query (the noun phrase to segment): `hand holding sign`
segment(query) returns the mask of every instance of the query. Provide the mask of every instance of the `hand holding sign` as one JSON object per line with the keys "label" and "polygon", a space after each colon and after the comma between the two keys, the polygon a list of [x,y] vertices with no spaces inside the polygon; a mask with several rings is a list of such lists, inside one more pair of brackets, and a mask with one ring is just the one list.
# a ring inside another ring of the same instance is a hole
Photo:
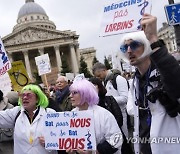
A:
{"label": "hand holding sign", "polygon": [[66,152],[69,154],[76,154],[76,152],[79,154],[92,154],[92,151],[84,150],[79,149],[75,150],[74,150],[70,148],[71,149],[67,149]]}
{"label": "hand holding sign", "polygon": [[144,15],[141,21],[141,24],[145,34],[150,43],[156,42],[158,40],[157,31],[157,18],[149,14],[144,14]]}
{"label": "hand holding sign", "polygon": [[86,150],[96,150],[96,142],[95,138],[94,125],[93,112],[91,111],[81,111],[77,112],[62,112],[58,113],[47,114],[45,118],[45,131],[46,133],[44,134],[45,138],[45,148],[49,150],[67,150],[68,148],[68,153],[74,153],[73,149],[74,150],[79,150],[77,149]]}
{"label": "hand holding sign", "polygon": [[86,151],[79,149],[76,151],[80,154],[92,154],[92,151],[87,151],[86,149]]}
{"label": "hand holding sign", "polygon": [[146,11],[146,13],[150,13],[151,11],[151,7],[152,3],[151,0],[142,0],[132,1],[122,0],[117,2],[110,1],[110,3],[106,4],[104,7],[103,15],[103,19],[101,25],[101,29],[100,36],[106,36],[118,34],[123,33],[132,32],[141,30],[141,26],[140,24],[142,17],[142,16]]}
{"label": "hand holding sign", "polygon": [[42,136],[38,137],[39,138],[39,142],[44,148],[45,146],[45,138]]}

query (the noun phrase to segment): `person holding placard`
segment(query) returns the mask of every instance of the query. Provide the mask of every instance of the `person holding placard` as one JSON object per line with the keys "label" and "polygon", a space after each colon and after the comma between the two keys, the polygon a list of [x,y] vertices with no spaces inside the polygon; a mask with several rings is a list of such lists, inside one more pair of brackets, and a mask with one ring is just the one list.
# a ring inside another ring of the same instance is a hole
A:
{"label": "person holding placard", "polygon": [[44,120],[43,115],[47,114],[45,113],[55,112],[54,110],[47,108],[48,104],[48,100],[46,96],[37,85],[29,84],[24,87],[21,91],[19,96],[19,100],[18,102],[20,106],[17,106],[11,109],[7,109],[4,111],[0,111],[0,128],[14,128],[14,154],[57,154],[57,151],[49,151],[45,149],[42,142],[44,142],[43,132],[44,128]]}
{"label": "person holding placard", "polygon": [[[70,87],[70,95],[73,108],[74,107],[75,107],[72,111],[92,110],[93,113],[94,111],[94,118],[95,124],[94,122],[95,128],[95,133],[97,148],[97,153],[104,154],[111,154],[115,153],[117,154],[121,154],[121,147],[123,140],[121,131],[113,115],[107,110],[97,105],[99,101],[98,94],[94,85],[90,82],[85,79],[81,79],[83,80],[78,80],[73,82],[73,83]],[[82,154],[87,153],[92,153],[92,151],[85,151],[78,149],[77,152]],[[70,153],[75,153],[76,151],[74,151],[68,148],[67,152]]]}
{"label": "person holding placard", "polygon": [[127,110],[129,114],[134,116],[134,137],[137,141],[134,145],[134,147],[136,154],[143,153],[141,154],[146,154],[150,153],[155,154],[175,154],[179,153],[180,149],[179,141],[180,137],[180,78],[180,67],[178,63],[173,56],[169,54],[165,44],[163,40],[159,40],[157,34],[157,18],[149,14],[144,14],[141,21],[141,25],[144,31],[139,32],[126,34],[121,40],[120,47],[121,52],[124,56],[131,64],[137,68],[135,74],[130,90],[128,100],[127,106]]}

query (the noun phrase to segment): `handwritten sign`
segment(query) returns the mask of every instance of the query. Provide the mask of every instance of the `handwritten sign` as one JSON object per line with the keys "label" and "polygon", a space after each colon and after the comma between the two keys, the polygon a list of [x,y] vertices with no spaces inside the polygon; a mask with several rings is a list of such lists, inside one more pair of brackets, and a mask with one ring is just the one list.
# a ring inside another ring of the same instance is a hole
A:
{"label": "handwritten sign", "polygon": [[86,111],[70,112],[65,112],[47,113],[46,117],[45,118],[45,135],[44,133],[45,139],[45,148],[49,150],[63,150],[71,148],[73,149],[77,149],[77,148],[85,150],[96,150],[96,142],[95,137],[94,126],[93,111],[87,110]]}
{"label": "handwritten sign", "polygon": [[2,41],[0,37],[0,76],[4,75],[11,67],[11,64],[9,60],[6,52]]}
{"label": "handwritten sign", "polygon": [[48,54],[46,54],[36,57],[35,58],[36,65],[38,66],[38,71],[39,75],[41,75],[46,74],[51,72],[51,69],[50,62]]}
{"label": "handwritten sign", "polygon": [[142,18],[142,16],[146,11],[146,13],[150,13],[151,9],[151,0],[128,0],[130,1],[124,0],[122,0],[120,1],[108,4],[103,8],[103,20],[102,20],[100,36],[105,36],[118,34],[123,33],[132,32],[141,30],[140,22]]}
{"label": "handwritten sign", "polygon": [[16,61],[12,63],[12,67],[8,72],[8,74],[11,80],[13,89],[16,91],[19,91],[26,85],[30,82],[30,80],[24,65],[22,61],[20,60],[21,61]]}

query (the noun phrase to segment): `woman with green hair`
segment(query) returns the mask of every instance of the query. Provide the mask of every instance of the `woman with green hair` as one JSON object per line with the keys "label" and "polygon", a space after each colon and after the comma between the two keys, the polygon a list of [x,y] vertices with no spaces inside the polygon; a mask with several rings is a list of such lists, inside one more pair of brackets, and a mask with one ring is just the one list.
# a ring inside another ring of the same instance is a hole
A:
{"label": "woman with green hair", "polygon": [[55,154],[58,152],[56,151],[49,151],[45,149],[43,145],[44,139],[43,135],[44,125],[44,120],[43,115],[44,115],[49,112],[55,112],[54,110],[47,108],[48,104],[48,99],[41,89],[37,85],[29,84],[24,87],[21,91],[19,95],[19,100],[18,102],[20,106],[15,107],[12,109],[8,109],[4,111],[0,111],[0,128],[14,128],[14,154]]}

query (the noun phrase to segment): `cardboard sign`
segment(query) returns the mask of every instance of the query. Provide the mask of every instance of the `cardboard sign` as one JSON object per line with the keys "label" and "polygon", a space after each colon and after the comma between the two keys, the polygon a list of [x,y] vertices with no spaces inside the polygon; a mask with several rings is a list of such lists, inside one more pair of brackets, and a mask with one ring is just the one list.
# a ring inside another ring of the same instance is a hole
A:
{"label": "cardboard sign", "polygon": [[51,69],[50,62],[48,54],[45,54],[37,57],[35,57],[35,61],[38,68],[38,72],[40,76],[41,75],[46,74],[51,72]]}
{"label": "cardboard sign", "polygon": [[11,64],[9,60],[6,52],[2,41],[0,37],[0,76],[4,75],[11,67]]}
{"label": "cardboard sign", "polygon": [[75,149],[79,148],[83,150],[96,150],[96,142],[95,137],[94,124],[93,111],[91,110],[85,110],[87,111],[68,112],[64,112],[48,113],[45,117],[45,129],[44,133],[45,141],[45,148],[49,150],[63,150],[68,149],[70,148]]}
{"label": "cardboard sign", "polygon": [[141,30],[140,21],[142,18],[142,16],[145,12],[150,14],[151,8],[151,4],[152,4],[151,0],[128,0],[130,1],[124,0],[120,0],[122,1],[115,2],[111,2],[111,3],[104,6],[103,15],[103,20],[102,20],[100,36],[105,36],[118,34],[122,33],[133,32]]}
{"label": "cardboard sign", "polygon": [[30,82],[30,80],[24,65],[22,61],[16,61],[12,63],[12,67],[8,72],[8,74],[11,80],[13,89],[15,90],[13,91],[19,91],[26,85]]}

